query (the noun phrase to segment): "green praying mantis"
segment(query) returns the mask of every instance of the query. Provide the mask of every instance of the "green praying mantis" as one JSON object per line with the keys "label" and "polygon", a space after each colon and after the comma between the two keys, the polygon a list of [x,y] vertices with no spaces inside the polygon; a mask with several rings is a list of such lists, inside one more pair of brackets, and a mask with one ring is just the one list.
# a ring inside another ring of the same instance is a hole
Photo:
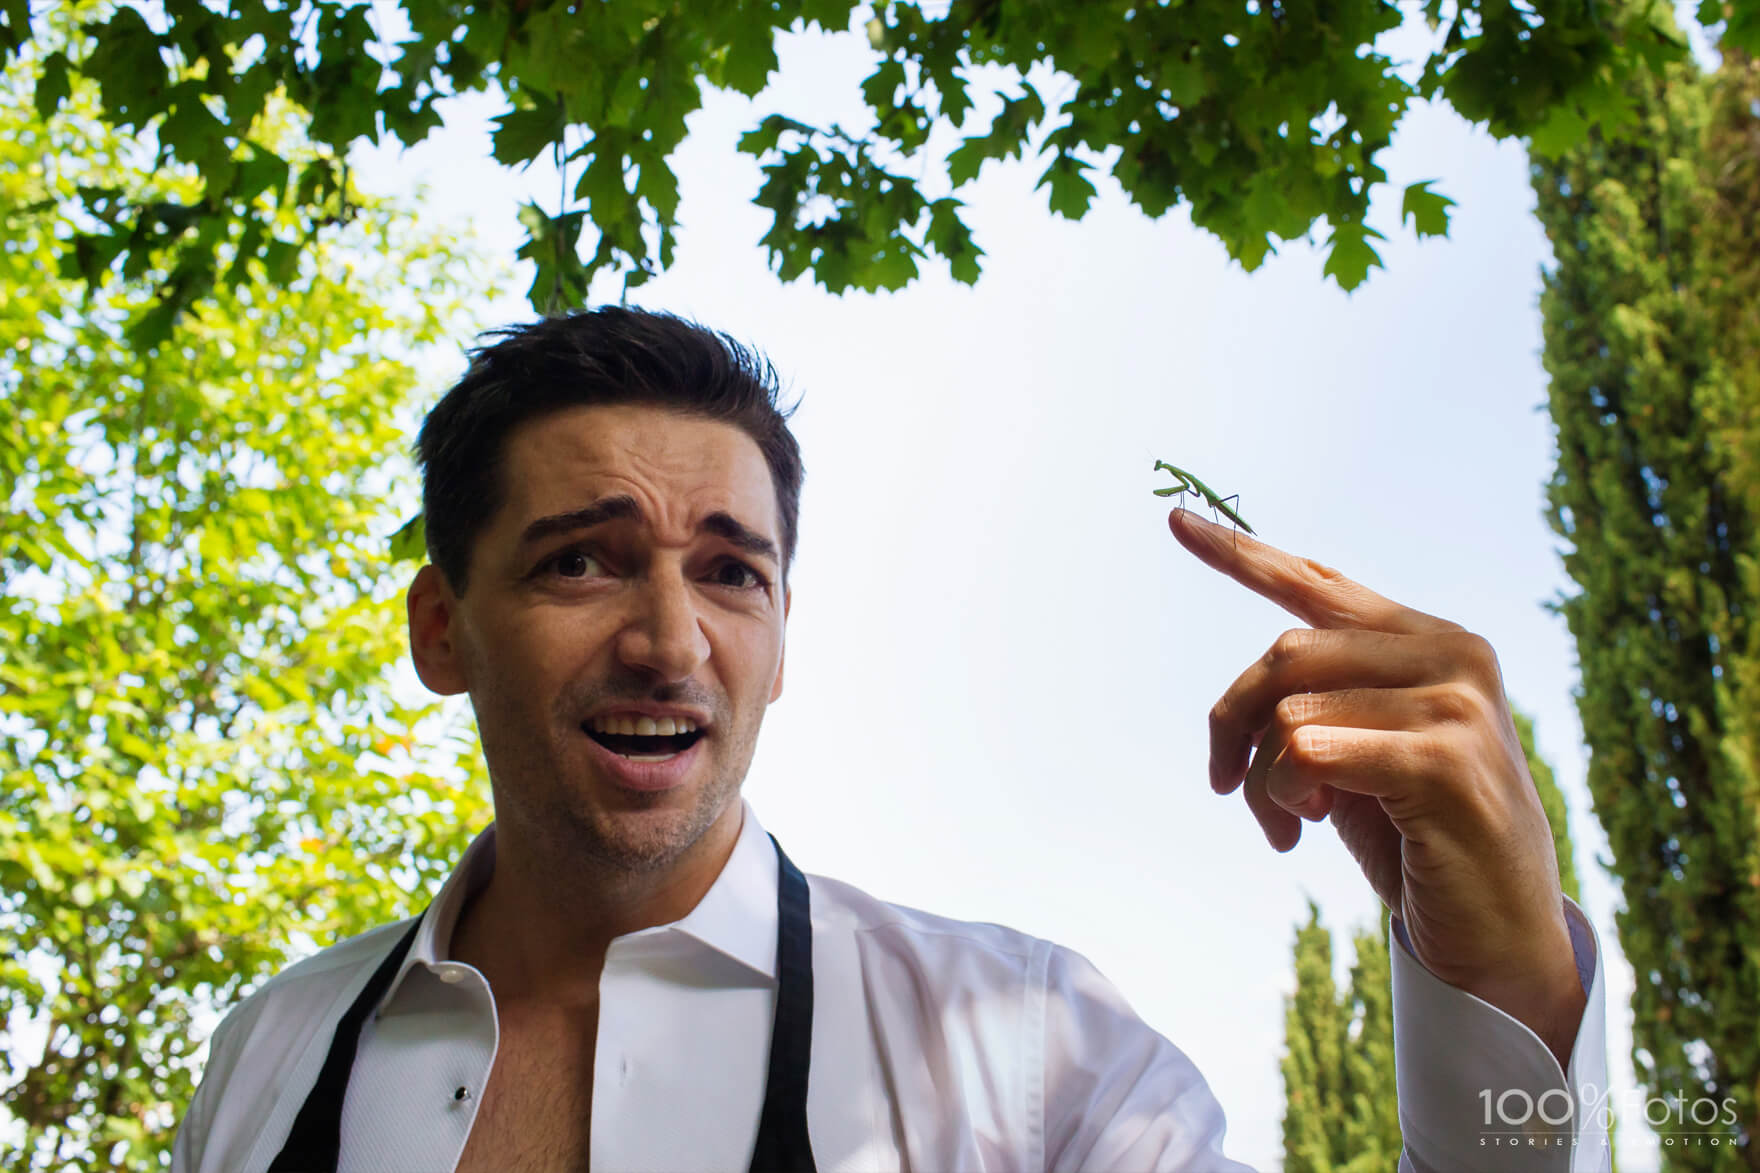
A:
{"label": "green praying mantis", "polygon": [[1239,493],[1224,499],[1193,474],[1170,464],[1157,460],[1152,471],[1167,470],[1178,480],[1177,485],[1151,491],[1162,497],[1192,493],[1198,496],[1209,506],[1250,535],[1255,534],[1253,529],[1227,502],[1239,500]]}

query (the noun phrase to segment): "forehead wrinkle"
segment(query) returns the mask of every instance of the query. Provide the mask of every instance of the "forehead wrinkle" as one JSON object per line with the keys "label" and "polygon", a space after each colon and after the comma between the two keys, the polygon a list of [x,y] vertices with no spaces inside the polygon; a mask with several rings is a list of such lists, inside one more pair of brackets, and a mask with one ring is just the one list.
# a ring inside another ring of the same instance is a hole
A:
{"label": "forehead wrinkle", "polygon": [[[695,438],[672,422],[640,427],[632,438],[616,416],[647,421],[643,412],[623,412],[606,405],[582,410],[609,415],[606,427],[563,424],[532,427],[517,446],[525,451],[512,455],[515,518],[514,539],[522,548],[530,543],[522,536],[535,525],[589,508],[592,504],[627,496],[635,506],[635,519],[625,511],[604,520],[635,520],[658,538],[676,502],[689,518],[694,513],[700,518],[681,541],[660,541],[664,546],[687,546],[705,532],[780,564],[779,542],[770,532],[775,522],[774,486],[768,466],[749,437],[735,428],[736,444],[750,445],[759,461],[755,482],[741,452]],[[730,427],[715,421],[701,421],[713,427]]]}
{"label": "forehead wrinkle", "polygon": [[[627,493],[599,498],[583,508],[540,518],[528,525],[520,540],[522,546],[534,545],[546,538],[621,521],[631,523],[651,531],[655,530],[636,500]],[[728,509],[715,509],[703,517],[682,541],[668,542],[659,534],[657,544],[663,547],[688,547],[700,534],[717,537],[741,550],[780,564],[780,554],[775,541],[761,530],[746,523]]]}

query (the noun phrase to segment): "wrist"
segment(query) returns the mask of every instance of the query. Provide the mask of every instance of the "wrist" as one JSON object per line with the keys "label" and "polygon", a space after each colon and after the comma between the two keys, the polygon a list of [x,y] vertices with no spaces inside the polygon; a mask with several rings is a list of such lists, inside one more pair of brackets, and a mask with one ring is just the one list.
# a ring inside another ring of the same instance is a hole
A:
{"label": "wrist", "polygon": [[1554,1055],[1562,1072],[1568,1072],[1571,1057],[1587,1003],[1568,929],[1560,919],[1558,938],[1542,951],[1546,964],[1528,975],[1487,979],[1466,990],[1532,1029]]}

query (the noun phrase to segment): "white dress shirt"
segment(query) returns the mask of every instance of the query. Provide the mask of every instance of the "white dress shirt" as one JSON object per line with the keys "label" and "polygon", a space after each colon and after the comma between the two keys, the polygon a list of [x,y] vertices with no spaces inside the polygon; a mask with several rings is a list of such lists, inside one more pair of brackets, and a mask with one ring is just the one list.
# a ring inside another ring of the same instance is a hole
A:
{"label": "white dress shirt", "polygon": [[[814,995],[808,1121],[817,1168],[832,1171],[1098,1170],[1224,1173],[1248,1168],[1223,1156],[1224,1114],[1190,1058],[1138,1018],[1113,985],[1077,952],[998,925],[961,922],[882,902],[840,881],[810,876]],[[684,919],[613,939],[602,972],[592,1094],[591,1167],[596,1172],[745,1170],[752,1156],[764,1090],[775,995],[778,861],[749,804],[734,852],[707,894]],[[1604,1121],[1546,1125],[1574,1101],[1580,1121],[1606,1084],[1603,989],[1594,930],[1573,903],[1566,909],[1589,1001],[1566,1075],[1535,1033],[1492,1006],[1435,978],[1409,953],[1396,920],[1392,958],[1397,1078],[1407,1173],[1497,1171],[1599,1173],[1610,1166]],[[456,1169],[496,1056],[498,1027],[494,996],[480,970],[448,959],[453,928],[467,899],[489,882],[494,860],[494,825],[479,833],[423,917],[408,954],[362,1035],[343,1107],[339,1169],[345,1173],[424,1173]],[[262,1173],[279,1151],[324,1061],[337,1023],[410,922],[372,929],[289,967],[236,1006],[215,1031],[204,1076],[176,1135],[172,1173]],[[1520,1120],[1522,1103],[1540,1103],[1545,1111]]]}

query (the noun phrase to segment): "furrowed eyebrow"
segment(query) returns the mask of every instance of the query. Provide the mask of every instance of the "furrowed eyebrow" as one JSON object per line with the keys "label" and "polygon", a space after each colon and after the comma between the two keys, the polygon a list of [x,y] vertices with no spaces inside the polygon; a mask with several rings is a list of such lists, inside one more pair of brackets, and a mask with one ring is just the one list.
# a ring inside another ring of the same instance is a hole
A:
{"label": "furrowed eyebrow", "polygon": [[613,520],[640,520],[640,509],[635,500],[626,494],[602,499],[581,509],[537,519],[526,528],[520,539],[520,548],[526,548],[554,535],[592,527]]}
{"label": "furrowed eyebrow", "polygon": [[709,515],[699,524],[699,528],[720,537],[744,551],[767,559],[780,565],[780,559],[776,546],[767,537],[748,527],[726,512],[718,511]]}
{"label": "furrowed eyebrow", "polygon": [[[537,519],[526,528],[520,539],[520,548],[524,549],[549,537],[592,527],[613,520],[642,521],[641,509],[634,499],[626,494],[601,499],[581,509]],[[780,564],[779,552],[771,540],[724,511],[717,511],[704,518],[697,528],[720,537],[746,552],[769,559],[773,563]]]}

